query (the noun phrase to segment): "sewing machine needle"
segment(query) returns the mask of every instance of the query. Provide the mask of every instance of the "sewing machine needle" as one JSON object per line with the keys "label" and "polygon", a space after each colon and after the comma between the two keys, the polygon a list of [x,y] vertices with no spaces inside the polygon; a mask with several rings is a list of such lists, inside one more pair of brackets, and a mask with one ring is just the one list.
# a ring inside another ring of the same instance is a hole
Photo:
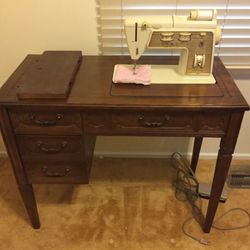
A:
{"label": "sewing machine needle", "polygon": [[136,65],[136,60],[134,60],[133,63],[133,72],[134,76],[136,73],[136,69],[137,63]]}

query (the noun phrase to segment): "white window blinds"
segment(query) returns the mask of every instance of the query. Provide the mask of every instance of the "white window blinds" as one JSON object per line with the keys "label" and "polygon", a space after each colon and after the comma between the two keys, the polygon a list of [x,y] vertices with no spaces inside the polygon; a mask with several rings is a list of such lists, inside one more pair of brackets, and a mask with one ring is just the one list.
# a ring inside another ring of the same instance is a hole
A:
{"label": "white window blinds", "polygon": [[228,68],[250,68],[250,0],[165,0],[137,0],[99,0],[100,26],[101,52],[106,55],[117,54],[128,54],[126,42],[123,27],[123,22],[125,18],[137,15],[171,15],[175,14],[180,15],[188,15],[191,9],[217,9],[218,16],[217,17],[218,23],[222,29],[222,39],[219,45],[216,46],[216,54],[221,58]]}

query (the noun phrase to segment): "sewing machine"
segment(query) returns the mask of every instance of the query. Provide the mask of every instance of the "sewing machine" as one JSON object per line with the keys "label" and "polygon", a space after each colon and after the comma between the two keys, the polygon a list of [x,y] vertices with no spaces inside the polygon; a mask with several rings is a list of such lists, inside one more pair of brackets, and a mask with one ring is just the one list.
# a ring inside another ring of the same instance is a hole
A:
{"label": "sewing machine", "polygon": [[142,56],[146,49],[163,49],[180,50],[180,57],[178,65],[151,65],[151,72],[152,77],[151,82],[160,84],[167,83],[175,83],[185,84],[192,83],[203,84],[201,83],[210,84],[216,82],[212,73],[214,53],[215,44],[219,43],[221,36],[221,30],[216,21],[216,10],[194,10],[187,16],[155,16],[135,17],[129,18],[125,20],[125,32],[129,51],[131,58],[134,62],[128,67],[132,67],[135,75],[137,67],[141,67],[136,62]]}

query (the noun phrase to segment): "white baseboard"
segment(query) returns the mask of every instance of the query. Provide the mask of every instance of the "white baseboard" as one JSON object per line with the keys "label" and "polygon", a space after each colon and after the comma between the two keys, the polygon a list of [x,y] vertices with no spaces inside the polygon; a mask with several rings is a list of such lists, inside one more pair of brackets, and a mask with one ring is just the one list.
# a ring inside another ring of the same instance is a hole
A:
{"label": "white baseboard", "polygon": [[[96,151],[94,154],[95,157],[101,157],[120,158],[170,158],[170,156],[174,153],[172,152],[155,152],[151,153],[145,152],[121,152],[101,151]],[[233,156],[234,159],[241,160],[250,160],[250,153],[248,154],[235,153]],[[216,159],[217,157],[217,153],[200,153],[200,159]],[[180,152],[182,155],[188,158],[191,158],[192,154],[191,152]]]}
{"label": "white baseboard", "polygon": [[[155,152],[151,153],[145,152],[122,152],[102,151],[95,151],[94,156],[100,158],[104,157],[117,158],[170,158],[173,152]],[[250,160],[250,153],[235,153],[233,156],[234,159],[241,160]],[[200,159],[216,159],[217,157],[217,153],[200,153]],[[191,158],[192,154],[191,152],[180,152],[182,155],[188,158]],[[0,157],[4,157],[2,158],[8,157],[7,152],[3,150],[4,151],[0,151]]]}

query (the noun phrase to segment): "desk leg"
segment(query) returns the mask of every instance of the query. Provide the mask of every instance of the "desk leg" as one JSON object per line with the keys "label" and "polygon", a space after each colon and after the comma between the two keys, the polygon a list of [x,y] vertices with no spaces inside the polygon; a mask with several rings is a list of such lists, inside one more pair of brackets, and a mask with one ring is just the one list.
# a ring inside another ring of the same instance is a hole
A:
{"label": "desk leg", "polygon": [[24,203],[26,209],[34,229],[39,229],[40,227],[40,222],[36,204],[36,202],[32,186],[31,184],[26,184],[28,185],[19,185],[18,187]]}
{"label": "desk leg", "polygon": [[204,225],[203,230],[205,233],[209,233],[212,226],[214,217],[218,206],[220,197],[224,186],[229,168],[231,163],[232,157],[236,143],[243,115],[242,113],[236,113],[231,115],[231,117],[228,128],[226,132],[225,136],[222,137],[220,144],[220,148],[218,154],[213,180],[210,198]]}
{"label": "desk leg", "polygon": [[11,124],[6,109],[0,109],[0,122],[2,135],[8,154],[15,177],[16,181],[18,185],[21,196],[32,224],[33,228],[37,229],[40,227],[39,216],[37,211],[37,207],[34,195],[32,186],[28,183],[21,159],[19,153],[15,136],[13,133]]}
{"label": "desk leg", "polygon": [[196,169],[199,157],[201,147],[203,139],[202,137],[195,137],[194,142],[193,151],[191,163],[191,168],[195,173]]}

